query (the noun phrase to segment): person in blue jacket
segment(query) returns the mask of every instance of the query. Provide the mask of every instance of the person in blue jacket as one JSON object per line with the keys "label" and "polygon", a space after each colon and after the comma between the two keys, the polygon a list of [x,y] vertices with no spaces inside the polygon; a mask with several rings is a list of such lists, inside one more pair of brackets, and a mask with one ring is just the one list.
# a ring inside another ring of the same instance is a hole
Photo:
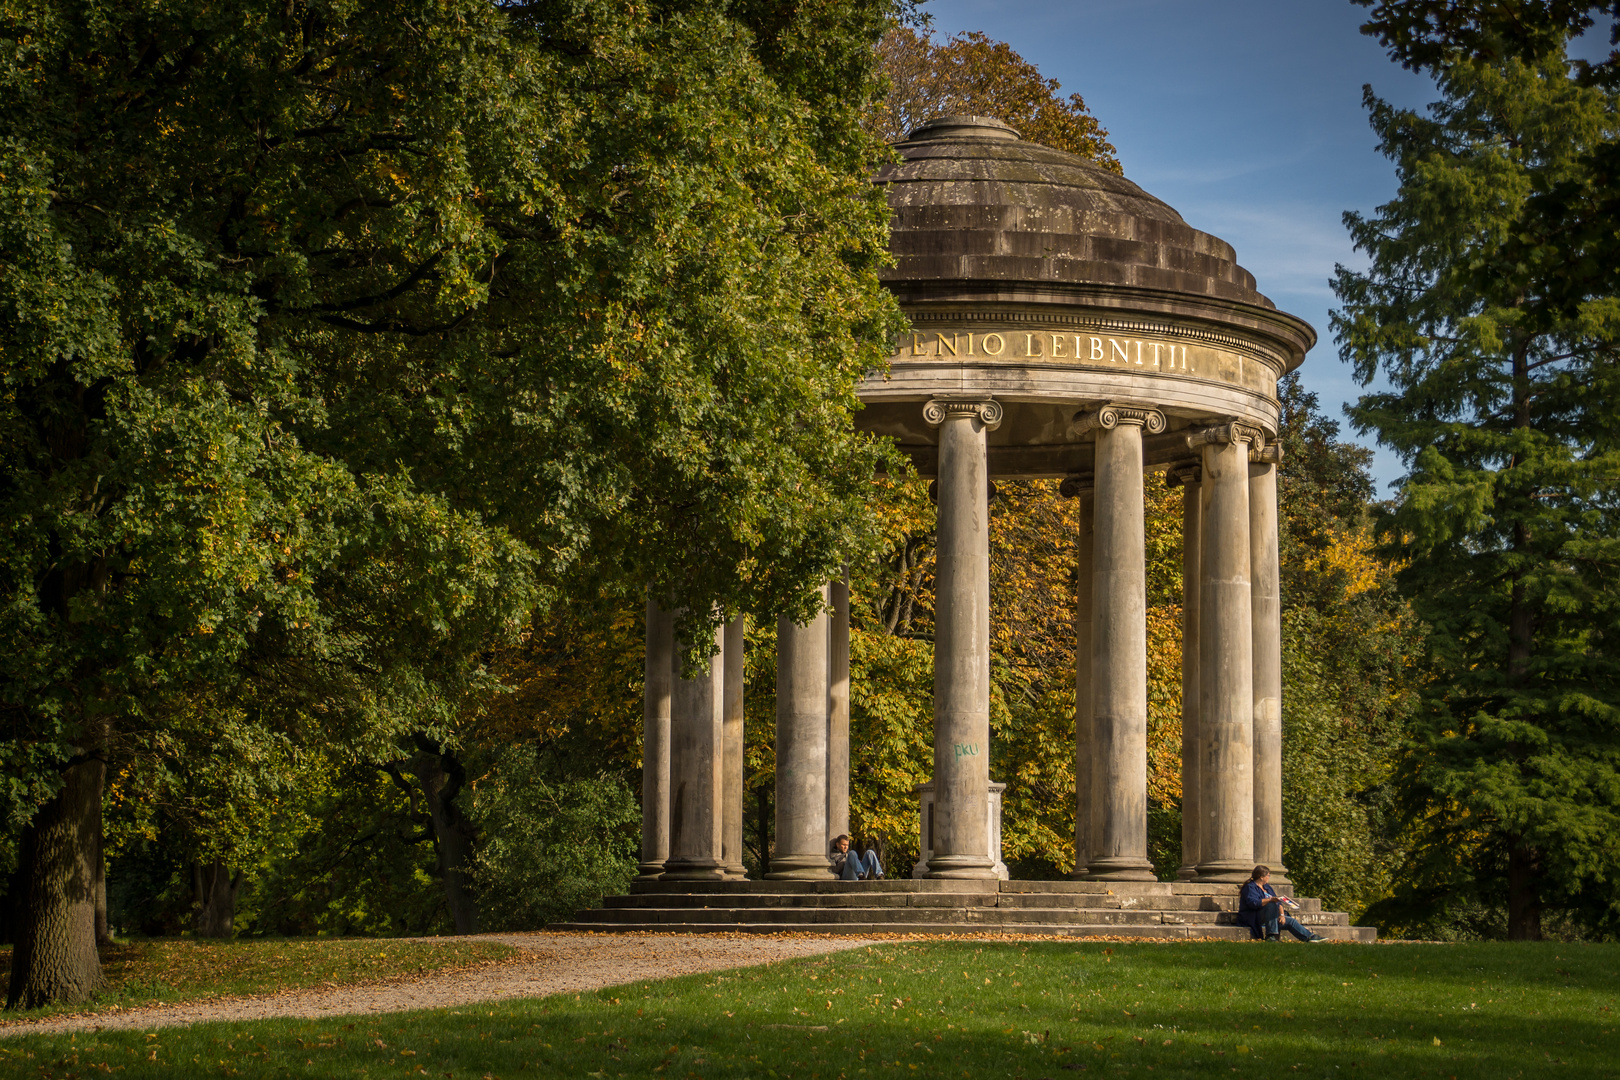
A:
{"label": "person in blue jacket", "polygon": [[875,850],[864,853],[851,850],[851,838],[846,834],[836,837],[832,842],[830,852],[831,867],[834,874],[844,881],[883,879],[884,873]]}
{"label": "person in blue jacket", "polygon": [[1255,866],[1250,880],[1244,883],[1241,890],[1238,917],[1240,923],[1251,929],[1251,939],[1263,939],[1267,941],[1280,941],[1280,929],[1286,929],[1297,939],[1304,942],[1319,942],[1325,939],[1307,928],[1292,916],[1283,913],[1283,905],[1292,901],[1288,898],[1279,896],[1268,883],[1271,872],[1267,866]]}

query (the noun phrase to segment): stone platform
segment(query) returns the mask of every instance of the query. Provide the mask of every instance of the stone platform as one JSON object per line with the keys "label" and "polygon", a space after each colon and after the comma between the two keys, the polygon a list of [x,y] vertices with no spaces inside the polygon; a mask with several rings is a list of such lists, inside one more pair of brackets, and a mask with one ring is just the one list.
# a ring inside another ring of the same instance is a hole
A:
{"label": "stone platform", "polygon": [[[801,931],[844,934],[919,933],[1025,934],[1116,937],[1249,939],[1248,928],[1237,923],[1238,886],[1229,884],[1079,881],[972,881],[895,879],[863,882],[797,881],[635,882],[629,895],[606,897],[601,907],[579,912],[575,921],[551,925],[552,930],[609,932],[648,931],[691,933]],[[1302,909],[1292,912],[1302,923],[1332,941],[1370,942],[1376,938],[1376,929],[1351,926],[1346,914],[1322,911],[1320,900],[1298,898]]]}

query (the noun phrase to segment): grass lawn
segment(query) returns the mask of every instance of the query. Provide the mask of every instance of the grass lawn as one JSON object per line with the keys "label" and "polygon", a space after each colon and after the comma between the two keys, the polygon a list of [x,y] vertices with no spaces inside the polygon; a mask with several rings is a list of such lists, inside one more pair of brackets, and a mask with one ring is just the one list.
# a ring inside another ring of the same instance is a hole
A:
{"label": "grass lawn", "polygon": [[624,986],[600,992],[344,1021],[261,1021],[142,1032],[22,1037],[0,1041],[0,1074],[47,1077],[85,1076],[122,1066],[126,1077],[217,1076],[518,1077],[749,1077],[807,1080],[899,1078],[1061,1077],[1085,1074],[1221,1077],[1239,1075],[1489,1078],[1620,1076],[1620,948],[1557,945],[1325,946],[1194,943],[1159,944],[922,942],[893,944],[762,968]]}
{"label": "grass lawn", "polygon": [[[101,951],[109,988],[92,1003],[65,1008],[34,1010],[24,1015],[35,1017],[65,1012],[76,1013],[155,1002],[193,1001],[210,997],[269,993],[284,989],[339,986],[523,956],[520,950],[498,943],[449,940],[410,941],[379,939],[303,939],[211,941],[184,939],[127,942]],[[11,958],[10,946],[0,948],[0,1004],[8,987]]]}

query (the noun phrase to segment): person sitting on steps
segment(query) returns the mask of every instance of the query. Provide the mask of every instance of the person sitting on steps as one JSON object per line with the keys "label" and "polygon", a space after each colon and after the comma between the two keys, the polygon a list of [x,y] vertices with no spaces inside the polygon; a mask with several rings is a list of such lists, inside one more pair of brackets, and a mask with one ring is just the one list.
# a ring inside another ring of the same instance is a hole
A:
{"label": "person sitting on steps", "polygon": [[875,850],[864,853],[851,850],[851,840],[846,833],[833,840],[830,853],[833,872],[844,881],[883,879],[883,869],[878,860]]}
{"label": "person sitting on steps", "polygon": [[1293,905],[1289,898],[1279,896],[1268,883],[1271,872],[1268,867],[1261,865],[1255,867],[1249,880],[1241,888],[1238,921],[1251,929],[1251,940],[1264,938],[1267,942],[1280,940],[1280,929],[1285,928],[1297,939],[1304,942],[1319,942],[1325,939],[1307,928],[1292,916],[1283,914],[1282,909],[1285,903]]}

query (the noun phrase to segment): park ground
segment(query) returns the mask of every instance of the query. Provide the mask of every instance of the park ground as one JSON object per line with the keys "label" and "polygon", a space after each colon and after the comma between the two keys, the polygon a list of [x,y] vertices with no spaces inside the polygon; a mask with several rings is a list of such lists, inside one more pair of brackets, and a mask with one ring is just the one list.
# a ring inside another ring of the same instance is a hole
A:
{"label": "park ground", "polygon": [[[511,1077],[758,1077],[767,1080],[877,1080],[890,1077],[1049,1078],[1088,1074],[1188,1077],[1247,1075],[1497,1078],[1620,1077],[1620,947],[1570,944],[1278,945],[1218,942],[1151,943],[990,940],[895,940],[794,960],[659,980],[639,979],[590,991],[462,1004],[452,1008],[314,1019],[290,1018],[17,1035],[0,1041],[0,1076],[83,1077],[119,1070],[126,1077],[218,1076]],[[703,939],[648,937],[631,946],[655,957],[661,949],[703,948]],[[312,947],[383,948],[393,943],[313,942]],[[514,962],[504,954],[455,960],[468,963]]]}

